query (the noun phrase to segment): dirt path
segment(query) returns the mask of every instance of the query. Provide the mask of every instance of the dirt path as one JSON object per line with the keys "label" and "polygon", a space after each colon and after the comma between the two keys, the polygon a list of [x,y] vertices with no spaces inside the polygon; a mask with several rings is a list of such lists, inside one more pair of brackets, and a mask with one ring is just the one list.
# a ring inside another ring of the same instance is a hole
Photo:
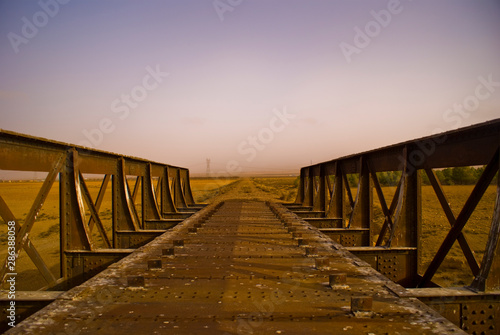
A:
{"label": "dirt path", "polygon": [[225,187],[221,188],[221,192],[216,196],[206,201],[208,203],[231,199],[259,200],[262,201],[273,201],[282,202],[284,201],[279,199],[281,195],[277,193],[273,193],[272,191],[266,191],[258,187],[254,180],[251,178],[243,178]]}

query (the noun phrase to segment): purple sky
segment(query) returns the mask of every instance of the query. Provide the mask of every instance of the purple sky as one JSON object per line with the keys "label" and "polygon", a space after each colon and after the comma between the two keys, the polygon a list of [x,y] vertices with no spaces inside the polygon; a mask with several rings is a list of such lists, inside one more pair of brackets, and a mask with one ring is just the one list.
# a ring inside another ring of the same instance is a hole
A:
{"label": "purple sky", "polygon": [[419,137],[500,117],[500,1],[444,1],[220,0],[111,1],[51,0],[31,1],[0,1],[0,128],[187,167],[193,172],[205,172],[205,158],[211,158],[213,172],[230,170],[259,171],[298,170],[302,166]]}

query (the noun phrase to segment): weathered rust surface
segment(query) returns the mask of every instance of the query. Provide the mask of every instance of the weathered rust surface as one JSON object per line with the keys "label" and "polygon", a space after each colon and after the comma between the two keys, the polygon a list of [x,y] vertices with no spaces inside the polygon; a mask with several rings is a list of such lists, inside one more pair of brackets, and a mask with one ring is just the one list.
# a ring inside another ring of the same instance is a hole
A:
{"label": "weathered rust surface", "polygon": [[500,292],[474,292],[465,288],[425,288],[421,289],[410,289],[405,292],[406,296],[412,296],[417,298],[431,307],[470,334],[500,334],[499,319],[500,321]]}
{"label": "weathered rust surface", "polygon": [[[23,249],[46,281],[45,288],[56,289],[67,289],[89,278],[109,264],[121,258],[124,254],[118,249],[128,249],[143,245],[162,233],[151,229],[168,229],[203,207],[195,204],[189,182],[189,171],[184,168],[116,154],[6,131],[0,129],[0,170],[27,171],[42,171],[48,174],[26,217],[19,217],[20,213],[13,213],[0,193],[0,216],[4,222],[14,221],[16,226],[15,254],[17,259]],[[43,259],[47,256],[40,254],[30,238],[31,231],[50,191],[57,192],[55,185],[59,186],[58,194],[60,211],[59,218],[59,230],[61,274],[54,275]],[[112,224],[104,228],[100,208],[106,193],[111,193]],[[92,199],[85,180],[89,174],[98,174],[102,181],[101,187],[96,199]],[[9,271],[7,255],[0,269],[0,286],[5,287]],[[132,190],[128,183],[128,179],[136,179]]]}
{"label": "weathered rust surface", "polygon": [[58,297],[56,301],[13,328],[7,334],[108,334],[117,332],[143,334],[425,334],[463,333],[459,328],[413,297],[401,296],[404,289],[383,276],[322,233],[279,205],[244,201],[228,201],[204,209],[81,285]]}
{"label": "weathered rust surface", "polygon": [[[500,247],[500,185],[498,186],[494,212],[490,227],[487,244],[482,260],[476,259],[463,230],[500,169],[500,118],[491,121],[393,145],[324,162],[302,168],[296,202],[287,206],[304,219],[321,228],[331,228],[327,233],[333,239],[347,247],[376,247],[371,251],[380,260],[382,253],[378,246],[386,249],[411,248],[415,249],[404,257],[385,259],[385,263],[392,262],[395,267],[394,273],[383,273],[408,288],[437,286],[431,281],[456,241],[459,243],[474,281],[469,286],[476,291],[489,292],[499,291],[500,285],[500,268],[498,258]],[[421,186],[423,174],[426,174],[451,227],[430,263],[425,265],[425,270],[420,274],[418,265],[422,265],[422,203]],[[433,169],[485,165],[484,169],[472,192],[456,216],[453,212]],[[401,175],[392,201],[388,202],[381,187],[377,172],[398,171]],[[374,196],[378,198],[384,218],[383,225],[374,225]],[[354,198],[347,177],[356,174],[358,181]],[[370,255],[377,269],[381,263]],[[332,228],[344,228],[336,231]]]}

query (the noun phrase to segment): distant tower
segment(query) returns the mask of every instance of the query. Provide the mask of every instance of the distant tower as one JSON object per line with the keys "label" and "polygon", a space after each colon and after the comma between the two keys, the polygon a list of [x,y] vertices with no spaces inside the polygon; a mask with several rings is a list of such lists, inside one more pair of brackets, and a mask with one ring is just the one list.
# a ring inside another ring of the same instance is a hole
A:
{"label": "distant tower", "polygon": [[206,161],[207,164],[206,169],[206,176],[209,177],[210,177],[211,173],[210,166],[210,160],[211,162],[210,158],[207,158]]}

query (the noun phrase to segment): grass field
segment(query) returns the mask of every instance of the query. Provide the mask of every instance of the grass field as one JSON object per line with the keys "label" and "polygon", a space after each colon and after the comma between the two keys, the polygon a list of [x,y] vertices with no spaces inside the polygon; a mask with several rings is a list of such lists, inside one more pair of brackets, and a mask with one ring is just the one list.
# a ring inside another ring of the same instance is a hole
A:
{"label": "grass field", "polygon": [[298,185],[297,177],[283,177],[277,178],[269,177],[266,178],[209,179],[201,180],[194,180],[192,187],[193,195],[196,201],[204,200],[207,203],[228,199],[247,199],[282,202],[294,202],[297,191],[296,185]]}
{"label": "grass field", "polygon": [[[225,179],[205,178],[193,178],[191,182],[195,202],[208,203],[232,198],[275,201],[280,202],[293,202],[296,196],[298,181],[297,177],[268,178],[261,177],[257,178],[229,178]],[[30,239],[54,274],[59,277],[59,220],[58,185],[55,183],[30,233]],[[421,274],[439,247],[450,227],[431,187],[422,186],[422,243],[425,247],[422,250]],[[466,236],[480,264],[492,217],[496,187],[490,186],[464,230]],[[17,218],[25,218],[41,186],[41,182],[17,182],[15,183],[0,183],[0,194]],[[445,286],[461,286],[469,284],[472,277],[459,247],[455,244],[434,279],[439,284]],[[43,280],[25,252],[22,252],[17,264],[19,290],[27,290],[38,289],[44,285]],[[444,191],[456,216],[472,190],[473,186],[444,186]],[[100,211],[106,231],[111,232],[111,189],[109,185]],[[1,220],[0,229],[0,258],[4,261],[6,254],[6,235],[7,227]],[[374,192],[374,225],[380,225],[384,218],[377,197]],[[86,182],[93,199],[97,197],[101,181],[91,181]],[[395,187],[384,187],[383,191],[389,204],[395,191]],[[98,246],[103,246],[95,229],[94,236]],[[138,212],[140,216],[140,191],[136,198]],[[129,186],[132,190],[136,181],[129,179]]]}

